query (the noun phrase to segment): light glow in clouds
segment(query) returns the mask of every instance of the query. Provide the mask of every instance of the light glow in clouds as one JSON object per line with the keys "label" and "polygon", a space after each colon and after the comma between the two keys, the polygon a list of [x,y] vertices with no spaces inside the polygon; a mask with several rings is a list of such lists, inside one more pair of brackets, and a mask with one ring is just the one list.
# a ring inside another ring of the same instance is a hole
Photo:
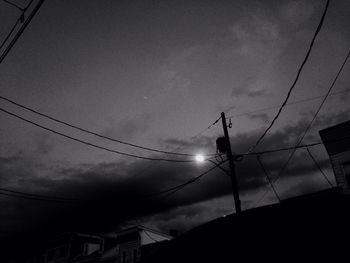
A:
{"label": "light glow in clouds", "polygon": [[195,157],[195,160],[200,163],[204,162],[205,161],[205,157],[201,154],[197,154]]}

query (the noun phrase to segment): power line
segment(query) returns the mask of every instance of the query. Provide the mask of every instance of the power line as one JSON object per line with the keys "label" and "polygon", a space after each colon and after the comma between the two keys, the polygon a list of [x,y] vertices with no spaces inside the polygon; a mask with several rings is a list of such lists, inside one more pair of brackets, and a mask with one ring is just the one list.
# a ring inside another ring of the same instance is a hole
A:
{"label": "power line", "polygon": [[23,12],[25,9],[26,8],[23,8],[18,5],[17,4],[7,0],[1,0],[4,2],[18,9]]}
{"label": "power line", "polygon": [[294,88],[298,80],[302,70],[308,59],[314,44],[316,38],[323,24],[324,19],[327,12],[330,0],[327,0],[327,2],[324,9],[322,17],[315,32],[313,37],[306,55],[301,65],[298,70],[296,77],[292,85],[289,90],[285,99],[278,111],[278,112],[270,124],[267,128],[259,138],[253,147],[250,148],[249,152],[253,151],[260,143],[263,139],[269,130],[271,129],[275,122],[277,120],[286,104],[287,103],[292,91]]}
{"label": "power line", "polygon": [[[12,190],[3,188],[0,188],[0,191],[5,191],[9,193],[0,193],[0,195],[3,195],[15,197],[32,200],[46,201],[61,202],[74,202],[78,201],[85,202],[95,202],[98,200],[84,199],[66,198],[62,197],[45,195],[34,194],[25,192]],[[138,199],[152,198],[151,197],[162,195],[168,193],[171,195],[175,194],[178,191],[185,187],[189,184],[193,183],[210,172],[224,163],[228,160],[223,160],[205,172],[193,178],[184,183],[150,194],[142,196]],[[306,148],[319,145],[326,143],[338,142],[344,140],[350,140],[350,135],[349,137],[339,138],[341,139],[330,140],[323,142],[301,145],[297,148]],[[262,152],[258,152],[247,154],[248,155],[255,155],[259,156],[263,154],[289,150],[293,147],[288,148],[283,148]],[[265,191],[264,195],[258,201],[256,206],[263,200],[268,191]],[[273,182],[271,181],[270,186]],[[270,178],[267,176],[268,180]],[[164,197],[167,198],[167,196]]]}
{"label": "power line", "polygon": [[18,24],[19,24],[21,20],[19,17],[7,35],[3,41],[0,46],[0,50],[1,50],[14,31]]}
{"label": "power line", "polygon": [[214,161],[208,159],[208,161],[209,161],[215,165],[217,165],[218,168],[223,171],[226,175],[230,176],[230,171],[227,170],[222,167],[221,164],[219,164]]}
{"label": "power line", "polygon": [[[1,99],[19,107],[36,114],[56,122],[64,125],[95,136],[111,141],[126,145],[144,150],[160,153],[172,155],[186,156],[191,157],[195,156],[194,154],[190,154],[174,152],[160,150],[152,148],[142,146],[127,142],[123,141],[103,135],[97,133],[80,127],[69,123],[58,119],[28,107],[21,104],[10,99],[0,95],[0,99]],[[202,133],[206,131],[208,128],[209,130],[212,125],[211,125],[201,132]],[[215,154],[213,154],[207,154],[204,156],[211,156]]]}
{"label": "power line", "polygon": [[[200,178],[208,173],[217,167],[222,168],[221,165],[229,160],[224,160],[219,163],[215,163],[215,166],[211,168],[211,169],[196,177],[191,179],[188,181],[182,184],[155,193],[143,196],[141,197],[146,198],[164,194],[169,192],[169,195],[172,195],[194,181],[198,180]],[[260,156],[264,154],[268,154],[273,153],[290,150],[296,147],[294,146],[290,146],[292,147],[288,147],[276,149],[257,152],[255,152],[244,154],[238,154],[238,156]],[[345,140],[349,140],[350,136],[346,137],[331,140],[327,140],[323,142],[318,142],[307,144],[300,145],[296,148],[305,148],[317,146],[322,145],[326,143],[330,143],[339,142]],[[224,169],[222,170],[226,173],[227,171]],[[273,182],[271,181],[270,185],[272,186]],[[276,191],[276,196],[278,196],[277,193]],[[270,179],[269,176],[268,179]]]}
{"label": "power line", "polygon": [[[255,113],[262,112],[274,109],[281,107],[281,105],[277,105],[275,106],[268,107],[264,108],[261,108],[256,110],[244,112],[236,114],[226,117],[226,119],[235,118],[243,116],[250,115]],[[306,99],[298,100],[291,102],[286,104],[286,106],[298,104],[311,101],[316,100],[323,98],[324,98],[325,95],[320,95],[322,96],[311,97]],[[329,96],[333,96],[335,95],[342,94],[350,92],[350,89],[346,89],[348,90],[344,90],[337,92],[336,92],[329,94]]]}
{"label": "power line", "polygon": [[34,0],[31,0],[27,6],[23,9],[21,9],[22,13],[21,14],[18,18],[15,23],[12,27],[11,29],[3,41],[0,46],[0,51],[3,48],[5,44],[8,40],[20,22],[22,23],[24,20],[24,15],[26,11],[31,5],[33,1]]}
{"label": "power line", "polygon": [[304,138],[314,122],[317,116],[320,111],[333,88],[341,73],[350,55],[350,51],[349,51],[341,66],[336,75],[330,87],[327,92],[318,108],[309,124],[308,125],[301,138],[299,143],[297,144],[300,144]]}
{"label": "power line", "polygon": [[[300,145],[307,133],[309,131],[317,116],[325,102],[328,96],[333,88],[345,65],[350,55],[350,51],[349,51],[346,57],[336,75],[336,76],[333,81],[322,101],[308,125],[300,138],[297,143],[296,146]],[[293,151],[292,152],[284,165],[281,170],[279,174],[282,174],[288,165],[292,158],[296,150],[296,148],[291,150]]]}
{"label": "power line", "polygon": [[243,156],[260,155],[274,153],[296,149],[310,147],[312,147],[326,144],[327,143],[333,143],[342,141],[350,139],[350,136],[345,136],[347,137],[337,138],[339,139],[326,140],[322,142],[318,142],[306,144],[301,144],[297,146],[292,146],[274,149],[262,151],[248,153],[238,154],[234,154],[238,156]]}
{"label": "power line", "polygon": [[[329,140],[322,142],[313,143],[309,144],[304,144],[302,145],[289,147],[272,150],[264,151],[260,152],[256,152],[247,154],[245,155],[254,155],[274,153],[282,151],[292,150],[296,149],[313,147],[314,146],[323,145],[327,143],[333,143],[342,141],[350,139],[350,136],[346,136],[348,137],[338,138],[340,139]],[[266,189],[266,190],[254,206],[255,207],[257,207],[260,203],[266,196],[269,191],[269,189]],[[281,175],[281,173],[280,172],[272,182],[274,184],[278,181]]]}
{"label": "power line", "polygon": [[255,204],[254,206],[253,204],[253,208],[255,208],[264,200],[266,196],[269,191],[269,189],[268,189],[266,190],[265,190],[263,194],[258,200]]}
{"label": "power line", "polygon": [[[329,180],[327,176],[326,176],[317,162],[314,158],[309,150],[309,147],[319,145],[325,144],[321,142],[320,143],[316,143],[307,145],[301,145],[298,147],[296,148],[306,148],[311,158],[314,162],[317,167],[329,184],[333,187],[333,185]],[[252,207],[257,207],[265,198],[269,191],[269,189],[266,189],[260,198],[256,201],[254,206]],[[277,182],[280,177],[281,174],[280,174],[276,176],[276,178],[270,183],[274,184]],[[336,140],[331,140],[324,143],[333,142],[344,140],[344,139]],[[291,148],[293,147],[286,149],[281,149],[281,151],[293,149]],[[346,137],[345,139],[349,141],[350,137]],[[268,152],[271,153],[272,151]]]}
{"label": "power line", "polygon": [[[151,168],[157,164],[155,163],[153,163],[149,165],[143,169],[142,170],[142,171],[137,173],[135,176],[138,176]],[[192,138],[192,140],[196,138],[202,134],[207,130],[208,130],[210,126],[201,131],[190,137],[191,140]],[[182,143],[182,145],[177,146],[174,150],[173,152],[178,150],[184,148],[184,143]],[[207,160],[206,158],[206,161],[210,161],[209,157]],[[204,154],[203,156],[209,156]]]}
{"label": "power line", "polygon": [[260,157],[260,155],[257,155],[256,157],[258,162],[262,169],[270,185],[273,190],[273,191],[279,202],[281,201],[281,200],[275,188],[273,183],[272,182],[268,173],[264,166]]}
{"label": "power line", "polygon": [[[161,153],[177,155],[188,156],[195,156],[192,154],[188,154],[171,152],[158,150],[129,143],[125,142],[105,136],[98,134],[68,123],[64,122],[52,117],[34,110],[30,108],[15,102],[5,97],[1,96],[1,99],[5,100],[13,104],[23,108],[27,110],[60,123],[87,133],[106,139],[116,142],[139,148],[142,149],[156,152]],[[43,0],[38,3],[38,4],[30,15],[28,19],[21,29],[19,33],[15,36],[14,40],[4,52],[0,58],[0,63],[1,63],[20,35],[38,10],[42,4]],[[21,19],[19,18],[1,45],[1,49],[10,36]],[[34,1],[32,0],[27,7],[22,10],[25,12],[31,4]],[[210,154],[208,155],[214,155]]]}
{"label": "power line", "polygon": [[[133,177],[137,177],[144,173],[148,170],[158,164],[154,162],[144,168],[139,172],[134,175]],[[193,140],[195,139],[202,134],[207,130],[210,129],[210,126],[202,130],[194,135],[193,135],[189,138]],[[174,151],[178,151],[178,150],[183,148],[185,146],[183,142],[181,146],[181,144],[177,146],[174,150]],[[168,190],[164,190],[167,192],[174,189],[178,187],[175,187]],[[212,162],[209,158],[205,160],[208,161]],[[151,196],[155,195],[153,194],[149,195]],[[222,159],[221,161],[223,161]]]}
{"label": "power line", "polygon": [[168,193],[168,194],[164,196],[161,200],[163,201],[168,198],[172,195],[186,187],[186,186],[195,182],[200,179],[204,176],[211,172],[213,170],[218,167],[222,164],[228,161],[229,160],[225,160],[221,162],[212,167],[208,170],[201,174],[197,176],[182,184],[175,187],[170,188],[161,192],[161,194]]}
{"label": "power line", "polygon": [[[282,151],[290,150],[296,148],[306,148],[325,144],[326,143],[332,143],[350,139],[350,136],[346,137],[336,139],[329,140],[322,142],[318,142],[314,143],[295,146],[276,149],[257,152],[248,153],[246,154],[242,154],[242,156],[255,155],[259,156],[265,154],[274,153]],[[217,164],[209,170],[205,172],[194,178],[193,178],[186,182],[176,186],[169,188],[165,190],[144,196],[142,197],[151,197],[164,194],[170,192],[170,195],[174,194],[181,189],[189,184],[194,182],[211,171],[212,170],[217,167],[221,167],[219,166],[228,160],[224,160]],[[1,191],[5,191],[16,194],[24,195],[28,195],[32,199],[36,200],[37,198],[41,199],[46,198],[42,201],[49,201],[52,199],[58,199],[60,200],[55,200],[60,202],[65,201],[93,201],[95,200],[76,199],[53,196],[42,195],[34,194],[6,189],[4,188],[0,188]],[[14,195],[14,197],[24,198],[26,197]],[[267,193],[267,190],[263,197],[258,203],[264,198]],[[1,193],[4,195],[11,195],[9,194]]]}
{"label": "power line", "polygon": [[[96,200],[86,199],[67,198],[55,196],[42,195],[29,193],[21,191],[17,191],[3,188],[0,188],[0,191],[4,191],[9,193],[0,193],[7,196],[11,196],[19,198],[26,199],[44,201],[63,202],[70,202],[72,201],[77,202],[75,201],[82,202],[97,202]],[[188,181],[186,182],[164,190],[143,196],[142,195],[142,200],[148,197],[152,197],[165,194],[166,193],[176,190],[176,189],[185,187],[186,185],[191,183],[197,180],[201,177],[210,172],[212,170],[208,170],[210,171],[205,172],[194,178],[192,178]],[[223,160],[213,168],[218,167],[226,161]],[[194,138],[200,135],[200,134],[204,132],[202,131],[191,137]],[[181,148],[181,146],[180,145],[177,149]],[[28,198],[25,197],[28,196]],[[22,196],[17,196],[20,195]],[[45,200],[40,200],[43,199]]]}
{"label": "power line", "polygon": [[[313,147],[316,146],[323,145],[328,143],[332,143],[339,142],[346,140],[350,140],[350,136],[345,136],[347,137],[337,138],[339,139],[326,140],[322,142],[318,142],[314,143],[306,144],[295,146],[288,147],[276,149],[250,153],[242,154],[242,156],[256,155],[260,156],[259,155],[274,153],[296,149]],[[260,203],[265,197],[269,191],[269,189],[266,189],[262,196],[260,198],[253,207],[257,207]],[[272,182],[272,183],[276,183],[278,179],[279,175]]]}
{"label": "power line", "polygon": [[307,146],[306,149],[310,157],[314,163],[315,165],[323,176],[327,182],[331,187],[332,188],[334,187],[332,183],[330,181],[327,176],[323,171],[315,158],[312,154],[309,148]]}
{"label": "power line", "polygon": [[[283,148],[261,152],[258,153],[258,152],[247,154],[248,155],[264,154],[269,153],[273,153],[283,151],[296,149],[303,148],[307,148],[315,146],[322,145],[328,143],[333,143],[342,141],[350,139],[350,136],[346,136],[348,137],[338,138],[340,139],[328,140],[323,142],[319,142],[310,144],[306,144],[297,146]],[[267,189],[253,207],[257,207],[260,203],[266,196],[269,191],[269,189]],[[278,181],[281,175],[281,173],[280,172],[273,181],[274,184]]]}
{"label": "power line", "polygon": [[[10,103],[34,113],[51,120],[67,126],[81,131],[101,138],[120,143],[126,145],[134,147],[145,150],[161,153],[174,155],[187,156],[192,157],[196,155],[191,154],[172,152],[159,150],[130,143],[126,142],[106,136],[88,130],[66,122],[62,121],[58,119],[45,114],[23,105],[7,98],[1,95],[0,98]],[[42,4],[44,0],[40,0],[42,1],[37,5],[28,19],[29,21],[25,24],[23,29],[20,29],[21,33],[22,33],[24,29]],[[13,32],[15,28],[18,24],[21,18],[19,18],[1,45],[0,50]],[[2,61],[9,51],[9,47],[4,51],[4,54],[0,58],[0,64]],[[33,1],[31,0],[27,7],[23,9],[23,13],[26,11]],[[211,128],[215,123],[214,123],[201,132],[202,133]],[[207,154],[204,156],[211,156],[216,154]],[[11,48],[14,44],[10,43]],[[14,37],[18,39],[17,35]]]}
{"label": "power line", "polygon": [[186,163],[187,162],[195,162],[195,160],[178,160],[172,159],[158,158],[154,158],[136,155],[114,150],[85,141],[65,134],[52,129],[36,123],[20,116],[10,112],[0,107],[0,111],[12,116],[15,117],[40,128],[61,136],[66,138],[86,145],[103,150],[113,153],[130,157],[147,160],[156,161],[178,162]]}
{"label": "power line", "polygon": [[[126,142],[112,138],[99,134],[65,122],[52,117],[25,106],[18,103],[2,96],[0,98],[15,105],[37,114],[41,116],[73,128],[105,139],[123,144],[138,148],[145,150],[161,153],[168,154],[186,156],[190,156],[192,157],[196,155],[191,154],[171,152],[154,149]],[[28,19],[29,20],[20,30],[20,34],[15,36],[16,41],[19,36],[42,4],[43,0],[35,7],[32,13]],[[13,32],[15,28],[19,23],[20,19],[18,19],[16,23],[8,35],[2,43],[1,49],[5,43]],[[0,58],[0,64],[4,58],[14,44],[15,43],[11,43],[8,48],[4,52],[4,53]],[[32,0],[29,4],[23,11],[24,12],[30,5],[34,1]],[[203,132],[211,128],[211,125],[203,131]],[[211,156],[215,154],[208,154],[204,156]]]}
{"label": "power line", "polygon": [[[299,140],[295,147],[291,148],[292,151],[287,160],[282,167],[280,171],[276,177],[274,181],[275,184],[279,179],[287,167],[293,157],[295,153],[297,148],[301,148],[299,146],[309,130],[325,102],[332,89],[334,86],[348,59],[350,54],[350,52],[349,51],[345,59],[337,73],[327,93],[319,106],[312,119],[309,123],[307,127]],[[265,196],[267,195],[265,194],[262,199],[262,201]]]}
{"label": "power line", "polygon": [[211,125],[206,128],[203,132],[206,131],[206,130],[211,128],[217,124],[221,118],[221,115],[219,118],[214,121]]}
{"label": "power line", "polygon": [[[45,0],[40,0],[29,15],[28,17],[10,43],[6,48],[3,53],[0,57],[0,64],[1,64],[10,51],[17,41],[26,28],[42,5]],[[32,2],[32,0],[27,7],[24,11],[25,11]],[[23,16],[23,12],[22,15],[20,16]]]}
{"label": "power line", "polygon": [[[350,136],[346,136],[348,137],[338,138],[340,139],[328,140],[323,142],[319,142],[308,144],[306,144],[295,146],[271,150],[260,152],[259,153],[257,152],[246,154],[247,155],[265,154],[272,153],[280,152],[281,151],[294,150],[302,148],[306,148],[307,149],[310,147],[321,145],[328,143],[333,143],[342,141],[350,139]],[[260,203],[265,197],[269,191],[269,189],[267,189],[261,197],[256,203],[253,207],[257,207]],[[279,179],[281,175],[281,173],[280,172],[272,183],[276,183]],[[289,162],[291,158],[288,158],[288,162]],[[291,157],[292,155],[288,156]],[[282,166],[285,167],[286,165]],[[283,168],[282,167],[281,172]],[[326,177],[325,177],[325,178],[329,179]]]}
{"label": "power line", "polygon": [[22,195],[32,197],[44,199],[54,200],[61,201],[89,201],[87,200],[78,199],[72,198],[67,198],[55,196],[43,195],[36,194],[13,190],[4,188],[0,188],[0,191],[6,192],[12,194],[18,195]]}
{"label": "power line", "polygon": [[[56,196],[43,195],[35,194],[19,191],[12,190],[4,188],[0,188],[0,195],[25,199],[32,200],[54,202],[61,202],[65,203],[76,202],[102,202],[106,200],[95,200],[67,198],[60,197]],[[224,161],[212,167],[208,170],[193,178],[192,178],[184,183],[162,190],[161,191],[139,197],[137,200],[146,200],[144,199],[157,196],[162,195],[166,193],[172,192],[172,194],[195,182],[207,174],[226,161]]]}
{"label": "power line", "polygon": [[[309,145],[300,145],[302,141],[311,127],[321,109],[330,93],[339,77],[350,55],[350,51],[349,51],[337,73],[335,77],[332,82],[332,83],[322,101],[308,125],[300,138],[295,146],[290,148],[292,151],[287,160],[282,167],[280,171],[276,177],[273,183],[276,183],[279,179],[285,170],[295,153],[297,148],[304,148],[308,146],[313,146],[319,144],[323,144],[328,142],[332,142],[339,141],[346,139],[349,139],[349,137],[340,138],[335,140],[331,140],[326,142],[321,143],[317,143]],[[264,199],[266,195],[268,190],[267,190],[260,200],[258,201],[257,205]]]}
{"label": "power line", "polygon": [[36,197],[23,195],[7,193],[0,192],[0,195],[4,195],[5,196],[18,198],[23,199],[39,201],[55,202],[60,203],[71,203],[64,200],[54,199],[49,199]]}
{"label": "power line", "polygon": [[[66,203],[75,202],[73,203],[80,202],[104,202],[104,200],[80,199],[68,198],[61,197],[55,196],[43,195],[35,194],[19,191],[12,190],[3,188],[0,188],[0,191],[4,191],[9,193],[4,193],[0,192],[0,195],[24,199],[42,201]],[[164,198],[165,199],[174,194],[188,185],[195,182],[216,168],[228,160],[224,160],[216,165],[205,172],[191,179],[186,182],[169,188],[161,191],[139,197],[138,200],[143,200],[168,193]],[[260,156],[260,154],[270,153],[278,151],[283,151],[291,149],[289,148],[283,148],[279,149],[257,153],[251,153],[248,155],[255,155]],[[306,145],[300,145],[299,149],[300,148],[305,148],[318,145],[324,144],[320,142]],[[350,139],[350,137],[347,137],[339,139],[326,141],[323,143],[338,142],[342,140],[346,140]],[[263,200],[268,192],[268,189],[256,203],[255,207]],[[271,181],[270,184],[272,187],[274,182]],[[265,174],[269,180],[269,177],[266,172]],[[278,196],[276,191],[275,193],[277,197]],[[265,170],[264,166],[261,167]]]}
{"label": "power line", "polygon": [[202,177],[209,173],[213,170],[218,167],[222,164],[226,162],[228,160],[225,160],[216,165],[212,167],[208,170],[195,177],[192,178],[186,182],[170,188],[154,193],[143,196],[145,198],[147,198],[155,196],[160,195],[171,192],[171,194],[173,194],[178,191],[190,184],[191,184],[198,180]]}

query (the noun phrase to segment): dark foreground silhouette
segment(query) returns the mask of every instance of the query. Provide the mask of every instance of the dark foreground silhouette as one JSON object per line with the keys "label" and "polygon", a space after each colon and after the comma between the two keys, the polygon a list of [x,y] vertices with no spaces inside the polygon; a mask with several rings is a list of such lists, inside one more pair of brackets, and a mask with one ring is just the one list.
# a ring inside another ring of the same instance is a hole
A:
{"label": "dark foreground silhouette", "polygon": [[258,259],[269,262],[285,262],[291,260],[299,262],[309,260],[313,262],[320,260],[335,260],[347,255],[350,244],[349,240],[350,210],[350,197],[340,193],[339,189],[332,189],[321,192],[287,200],[277,204],[244,211],[240,214],[233,214],[210,222],[196,228],[170,241],[161,249],[154,252],[143,261],[148,263],[167,262],[247,262]]}

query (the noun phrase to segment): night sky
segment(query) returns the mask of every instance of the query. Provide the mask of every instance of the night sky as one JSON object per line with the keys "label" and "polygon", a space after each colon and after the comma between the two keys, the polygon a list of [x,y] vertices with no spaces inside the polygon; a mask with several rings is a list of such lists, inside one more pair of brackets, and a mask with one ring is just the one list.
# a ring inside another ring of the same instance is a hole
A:
{"label": "night sky", "polygon": [[[232,126],[229,130],[233,153],[244,153],[253,145],[275,115],[279,108],[247,114],[239,114],[279,105],[283,102],[305,55],[323,12],[326,0],[221,1],[171,1],[51,0],[45,2],[8,55],[0,65],[0,95],[55,118],[115,139],[155,149],[192,154],[210,154],[216,151],[215,139],[223,135],[221,121],[207,129],[223,112],[232,117]],[[207,221],[234,212],[234,205],[229,177],[219,168],[168,198],[161,196],[147,199],[142,197],[185,182],[212,167],[213,163],[182,163],[144,160],[120,155],[91,147],[51,133],[0,111],[0,188],[40,195],[53,196],[80,200],[68,202],[53,202],[0,195],[0,243],[12,245],[15,241],[27,239],[35,240],[66,231],[76,231],[94,233],[109,233],[138,222],[146,226],[167,232],[174,228],[182,232]],[[307,62],[289,100],[293,102],[325,95],[347,54],[350,46],[350,2],[346,0],[331,1],[323,26]],[[322,100],[313,99],[306,102],[286,106],[276,123],[256,150],[276,149],[295,145]],[[284,174],[274,186],[282,199],[330,187],[304,149],[297,151]],[[350,65],[347,64],[312,127],[302,143],[320,142],[319,130],[350,119]],[[111,149],[145,157],[189,160],[193,159],[147,151],[102,139],[62,125],[22,109],[1,99],[0,107],[27,119],[78,139]],[[269,187],[263,171],[254,157],[245,157],[236,167],[243,209],[253,208],[259,199]],[[0,0],[0,41],[4,39],[20,14],[19,10]],[[267,171],[272,177],[276,176],[288,157],[288,152],[264,155],[262,160]],[[331,183],[335,183],[326,151],[322,145],[310,149]],[[278,202],[271,190],[258,206]],[[23,7],[30,1],[18,0],[13,2]]]}

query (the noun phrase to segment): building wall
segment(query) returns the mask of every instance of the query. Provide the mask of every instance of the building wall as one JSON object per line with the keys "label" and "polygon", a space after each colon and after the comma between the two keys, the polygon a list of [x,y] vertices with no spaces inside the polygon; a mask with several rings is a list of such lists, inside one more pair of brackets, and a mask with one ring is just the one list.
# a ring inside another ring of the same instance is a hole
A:
{"label": "building wall", "polygon": [[75,259],[87,256],[93,253],[98,251],[102,252],[103,246],[103,239],[99,237],[82,234],[74,233],[66,233],[52,239],[51,244],[48,244],[48,248],[46,250],[44,258],[45,258],[45,263],[60,263],[73,262]]}
{"label": "building wall", "polygon": [[45,262],[48,263],[61,263],[68,262],[69,258],[69,256],[70,244],[64,244],[64,245],[48,249],[45,256]]}
{"label": "building wall", "polygon": [[[146,229],[143,227],[137,226],[118,232],[117,234],[116,245],[112,248],[105,251],[101,258],[100,262],[129,263],[135,263],[140,262],[141,258],[145,256],[149,252],[151,248],[149,247],[145,250],[145,246],[151,244],[157,244],[160,242],[171,239],[171,237],[165,234],[150,229]],[[143,251],[141,254],[141,247]]]}
{"label": "building wall", "polygon": [[350,194],[350,121],[348,121],[319,131],[319,133],[321,138],[328,153],[333,169],[335,178],[338,186],[342,189],[345,194]]}
{"label": "building wall", "polygon": [[139,261],[140,255],[140,250],[141,244],[139,239],[135,240],[131,240],[131,241],[119,244],[119,253],[118,262],[123,263],[135,263]]}
{"label": "building wall", "polygon": [[332,155],[348,151],[350,150],[350,121],[345,122],[319,131],[320,136],[329,155]]}
{"label": "building wall", "polygon": [[335,178],[338,186],[342,188],[344,193],[349,194],[350,194],[350,151],[345,151],[347,152],[342,152],[337,154],[331,155],[330,158],[333,168]]}

